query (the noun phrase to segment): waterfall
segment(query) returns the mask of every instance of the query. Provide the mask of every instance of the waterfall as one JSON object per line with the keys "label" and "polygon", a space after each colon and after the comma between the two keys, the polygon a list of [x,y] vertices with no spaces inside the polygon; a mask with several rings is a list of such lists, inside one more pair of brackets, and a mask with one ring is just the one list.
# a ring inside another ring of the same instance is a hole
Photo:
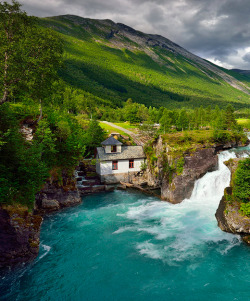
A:
{"label": "waterfall", "polygon": [[176,265],[180,261],[202,257],[212,244],[218,252],[226,252],[234,246],[241,243],[239,237],[222,231],[217,225],[215,214],[225,189],[230,184],[230,172],[223,162],[236,157],[235,151],[224,151],[219,154],[219,166],[217,171],[209,172],[196,182],[190,199],[185,199],[182,203],[174,205],[163,201],[140,201],[134,206],[129,207],[127,212],[123,215],[128,219],[133,222],[133,226],[120,227],[114,234],[122,233],[128,231],[139,232],[144,238],[145,234],[147,239],[137,243],[136,248],[139,253],[147,257],[155,259],[160,259],[171,265]]}

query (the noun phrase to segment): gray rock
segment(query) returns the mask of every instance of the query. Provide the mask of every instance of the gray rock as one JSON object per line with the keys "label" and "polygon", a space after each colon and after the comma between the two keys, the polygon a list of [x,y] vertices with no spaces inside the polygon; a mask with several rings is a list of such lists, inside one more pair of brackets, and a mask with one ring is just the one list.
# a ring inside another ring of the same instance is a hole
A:
{"label": "gray rock", "polygon": [[111,185],[105,185],[105,191],[114,191],[115,190],[115,186]]}
{"label": "gray rock", "polygon": [[116,190],[126,190],[127,186],[126,188],[126,185],[122,184],[118,184],[116,188],[118,189]]}
{"label": "gray rock", "polygon": [[42,209],[53,210],[58,210],[60,207],[59,202],[56,200],[43,199],[41,203],[41,207]]}
{"label": "gray rock", "polygon": [[218,158],[215,152],[214,148],[201,148],[195,152],[190,155],[185,156],[185,161],[182,174],[180,175],[175,174],[170,184],[169,177],[164,177],[162,181],[161,193],[162,199],[170,201],[172,203],[179,203],[186,198],[190,198],[194,187],[195,181],[200,178],[208,172],[216,170],[218,167]]}
{"label": "gray rock", "polygon": [[2,208],[0,205],[0,268],[7,267],[11,267],[15,265],[32,261],[38,255],[39,249],[40,228],[42,221],[42,216],[31,214],[26,208],[9,206],[6,208]]}

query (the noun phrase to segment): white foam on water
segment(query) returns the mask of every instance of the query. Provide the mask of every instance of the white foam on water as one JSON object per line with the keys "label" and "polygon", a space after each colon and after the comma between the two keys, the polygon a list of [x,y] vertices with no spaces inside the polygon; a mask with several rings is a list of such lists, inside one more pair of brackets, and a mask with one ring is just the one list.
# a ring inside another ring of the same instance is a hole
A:
{"label": "white foam on water", "polygon": [[39,261],[43,258],[50,252],[51,248],[52,247],[42,244],[41,243],[41,247],[45,252],[38,258],[38,262]]}
{"label": "white foam on water", "polygon": [[136,248],[140,254],[153,259],[160,259],[166,262],[170,265],[175,265],[184,260],[191,260],[198,257],[202,258],[210,245],[216,245],[216,250],[221,253],[226,253],[234,246],[240,244],[239,237],[222,231],[217,225],[215,214],[224,192],[225,187],[229,186],[230,180],[230,172],[223,162],[236,157],[235,152],[223,151],[219,156],[219,166],[218,170],[206,174],[196,182],[190,199],[185,199],[182,203],[174,205],[167,202],[159,201],[138,202],[137,206],[131,206],[123,216],[133,222],[134,226],[130,227],[122,227],[113,233],[120,234],[126,231],[137,231],[148,236],[146,241],[136,243]]}
{"label": "white foam on water", "polygon": [[112,233],[113,234],[118,234],[128,231],[136,231],[136,227],[124,226],[126,227],[121,227],[117,230]]}

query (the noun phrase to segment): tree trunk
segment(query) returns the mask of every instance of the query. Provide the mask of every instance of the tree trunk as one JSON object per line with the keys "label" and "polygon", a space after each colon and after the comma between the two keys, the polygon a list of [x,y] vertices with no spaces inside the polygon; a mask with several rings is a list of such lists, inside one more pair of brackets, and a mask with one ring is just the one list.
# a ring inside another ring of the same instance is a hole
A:
{"label": "tree trunk", "polygon": [[40,99],[39,103],[40,101],[40,114],[37,122],[39,123],[42,118],[43,113],[42,110],[42,102]]}
{"label": "tree trunk", "polygon": [[6,50],[5,52],[4,73],[3,84],[4,88],[3,95],[2,99],[0,100],[0,104],[2,104],[8,100],[8,94],[9,94],[7,82],[7,77],[8,61],[8,54]]}

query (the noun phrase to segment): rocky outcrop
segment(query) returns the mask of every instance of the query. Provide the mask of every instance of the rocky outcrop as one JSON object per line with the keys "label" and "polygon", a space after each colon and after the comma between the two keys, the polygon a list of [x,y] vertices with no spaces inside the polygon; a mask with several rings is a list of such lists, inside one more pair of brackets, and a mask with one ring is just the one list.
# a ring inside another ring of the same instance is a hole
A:
{"label": "rocky outcrop", "polygon": [[[150,164],[150,158],[148,158],[148,168],[143,172],[136,175],[131,179],[131,183],[136,187],[144,187],[143,189],[148,190],[153,188],[161,190],[161,199],[166,200],[172,203],[178,203],[191,196],[194,186],[196,180],[200,178],[209,171],[215,171],[218,167],[218,159],[216,146],[205,147],[201,145],[194,150],[187,151],[178,154],[170,149],[170,147],[159,137],[152,146],[151,157],[154,156],[154,163]],[[180,169],[176,168],[179,163]]]}
{"label": "rocky outcrop", "polygon": [[37,257],[39,250],[39,246],[40,228],[42,221],[42,217],[28,212],[27,208],[19,206],[6,206],[4,207],[0,207],[0,268],[7,267],[11,267],[18,264],[31,261]]}
{"label": "rocky outcrop", "polygon": [[188,149],[184,150],[180,149],[176,150],[163,141],[161,136],[155,140],[147,154],[147,159],[148,165],[147,169],[139,173],[137,173],[131,177],[129,184],[133,184],[135,188],[139,188],[141,190],[161,189],[161,198],[174,204],[182,202],[186,198],[190,198],[194,187],[195,181],[200,178],[208,172],[215,171],[218,167],[218,158],[217,153],[222,150],[229,149],[238,146],[243,146],[243,143],[233,141],[223,144],[208,144],[204,145],[200,144],[194,145]]}
{"label": "rocky outcrop", "polygon": [[170,201],[172,203],[179,203],[186,198],[190,198],[194,187],[195,181],[200,178],[208,172],[216,170],[218,167],[218,156],[217,156],[214,148],[202,148],[191,154],[184,155],[184,161],[183,170],[180,175],[177,174],[173,175],[173,179],[169,178],[169,176],[165,176],[163,179],[161,189],[161,195],[162,199]]}
{"label": "rocky outcrop", "polygon": [[79,193],[74,183],[72,181],[72,185],[64,186],[58,186],[58,182],[47,182],[43,187],[41,191],[36,195],[35,212],[41,214],[43,214],[59,210],[63,208],[77,205],[81,203],[81,198]]}
{"label": "rocky outcrop", "polygon": [[250,245],[250,217],[245,216],[240,213],[240,203],[234,200],[232,196],[233,194],[233,186],[232,179],[234,174],[237,169],[238,163],[241,159],[235,159],[227,161],[225,164],[229,167],[231,173],[231,180],[230,187],[227,187],[224,192],[224,195],[221,200],[218,208],[215,215],[218,223],[218,225],[221,229],[223,231],[235,234],[238,234],[242,236],[243,241]]}

